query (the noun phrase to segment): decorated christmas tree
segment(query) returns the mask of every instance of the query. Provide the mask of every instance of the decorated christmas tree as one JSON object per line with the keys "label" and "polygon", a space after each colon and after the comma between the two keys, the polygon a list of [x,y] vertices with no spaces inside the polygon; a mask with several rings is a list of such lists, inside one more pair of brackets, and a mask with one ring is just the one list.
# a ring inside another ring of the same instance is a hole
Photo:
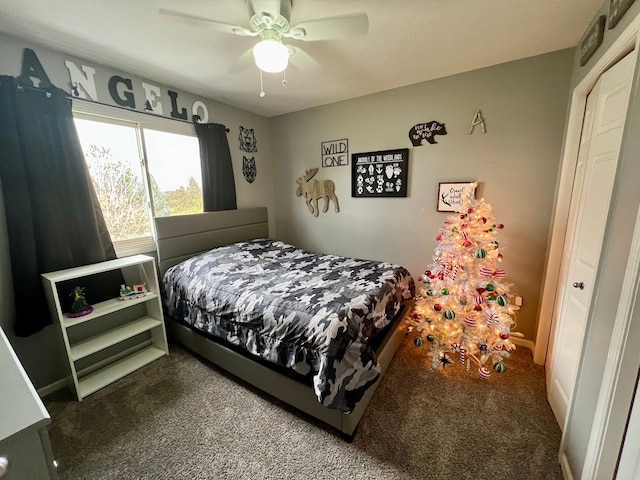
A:
{"label": "decorated christmas tree", "polygon": [[458,212],[447,219],[436,237],[437,243],[431,264],[418,281],[422,288],[417,297],[411,330],[415,333],[414,344],[418,346],[428,345],[434,371],[458,362],[469,372],[473,364],[480,378],[488,379],[493,370],[499,373],[506,372],[505,359],[509,357],[509,351],[516,348],[509,337],[523,335],[512,331],[515,326],[515,313],[518,308],[510,303],[510,290],[512,286],[504,281],[506,274],[499,266],[503,256],[500,252],[496,234],[505,227],[495,220],[490,203],[470,197],[465,197]]}

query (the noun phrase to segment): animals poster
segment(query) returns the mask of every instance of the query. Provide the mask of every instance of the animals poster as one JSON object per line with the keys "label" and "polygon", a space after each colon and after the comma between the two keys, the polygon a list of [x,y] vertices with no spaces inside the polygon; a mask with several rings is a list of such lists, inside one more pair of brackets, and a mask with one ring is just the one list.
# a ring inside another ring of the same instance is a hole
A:
{"label": "animals poster", "polygon": [[402,149],[352,154],[352,197],[407,197],[409,148]]}

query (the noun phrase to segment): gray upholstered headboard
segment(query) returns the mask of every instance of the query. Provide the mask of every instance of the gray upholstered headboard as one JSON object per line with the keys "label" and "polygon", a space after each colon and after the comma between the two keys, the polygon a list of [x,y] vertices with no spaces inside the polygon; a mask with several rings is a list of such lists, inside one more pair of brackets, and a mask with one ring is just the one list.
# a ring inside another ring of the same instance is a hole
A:
{"label": "gray upholstered headboard", "polygon": [[240,241],[268,236],[267,207],[257,207],[232,210],[209,212],[199,214],[159,217],[154,218],[157,236],[157,247],[160,275],[162,276],[168,268],[188,258],[216,247]]}

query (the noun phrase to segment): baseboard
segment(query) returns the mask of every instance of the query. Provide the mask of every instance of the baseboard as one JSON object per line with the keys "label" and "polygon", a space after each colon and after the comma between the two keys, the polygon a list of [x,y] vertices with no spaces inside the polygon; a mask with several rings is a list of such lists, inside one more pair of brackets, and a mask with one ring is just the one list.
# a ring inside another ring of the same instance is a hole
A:
{"label": "baseboard", "polygon": [[518,346],[527,348],[529,348],[533,355],[535,350],[535,345],[533,341],[516,337],[510,337],[512,343]]}
{"label": "baseboard", "polygon": [[42,398],[54,392],[62,389],[67,386],[67,382],[64,378],[43,387],[37,390],[38,395]]}

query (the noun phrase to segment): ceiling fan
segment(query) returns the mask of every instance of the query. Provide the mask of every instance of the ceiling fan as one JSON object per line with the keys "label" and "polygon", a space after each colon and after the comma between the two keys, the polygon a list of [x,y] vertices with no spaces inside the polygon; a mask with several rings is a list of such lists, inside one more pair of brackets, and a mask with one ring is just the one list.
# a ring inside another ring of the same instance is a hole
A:
{"label": "ceiling fan", "polygon": [[159,13],[191,25],[208,28],[220,32],[242,36],[259,37],[260,41],[255,44],[252,50],[255,63],[261,72],[276,73],[282,72],[287,68],[290,56],[295,50],[291,47],[282,43],[282,39],[288,39],[312,42],[364,35],[368,32],[369,23],[366,13],[354,13],[312,20],[294,25],[290,25],[292,0],[247,0],[249,15],[249,28],[230,24],[214,19],[161,8]]}

